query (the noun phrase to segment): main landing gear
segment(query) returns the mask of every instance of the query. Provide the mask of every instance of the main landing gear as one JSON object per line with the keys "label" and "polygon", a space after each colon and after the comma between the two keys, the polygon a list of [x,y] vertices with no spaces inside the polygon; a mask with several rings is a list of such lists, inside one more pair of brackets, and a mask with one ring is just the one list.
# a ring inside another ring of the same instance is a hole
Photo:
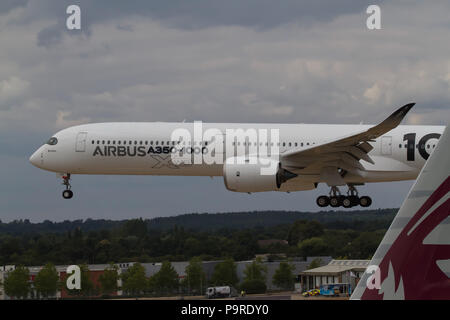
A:
{"label": "main landing gear", "polygon": [[73,196],[73,192],[69,189],[71,189],[70,180],[70,173],[68,173],[62,176],[63,182],[62,184],[65,185],[66,189],[63,191],[62,195],[64,199],[71,199]]}
{"label": "main landing gear", "polygon": [[322,195],[317,198],[316,202],[319,207],[326,207],[329,205],[332,207],[338,207],[342,206],[346,208],[350,208],[354,206],[360,205],[362,207],[368,207],[372,204],[372,200],[369,196],[365,196],[359,197],[356,189],[353,185],[349,185],[349,188],[346,196],[341,194],[340,190],[335,186],[331,187],[331,192],[330,190],[329,196]]}

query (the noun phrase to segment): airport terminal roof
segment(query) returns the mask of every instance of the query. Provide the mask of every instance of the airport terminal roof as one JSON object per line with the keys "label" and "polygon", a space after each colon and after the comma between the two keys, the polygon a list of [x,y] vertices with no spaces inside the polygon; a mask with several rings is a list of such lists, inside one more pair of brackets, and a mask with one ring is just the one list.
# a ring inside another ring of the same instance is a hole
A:
{"label": "airport terminal roof", "polygon": [[370,260],[332,260],[328,265],[312,269],[306,270],[300,273],[300,275],[336,275],[346,271],[352,270],[357,271],[364,271],[370,263]]}

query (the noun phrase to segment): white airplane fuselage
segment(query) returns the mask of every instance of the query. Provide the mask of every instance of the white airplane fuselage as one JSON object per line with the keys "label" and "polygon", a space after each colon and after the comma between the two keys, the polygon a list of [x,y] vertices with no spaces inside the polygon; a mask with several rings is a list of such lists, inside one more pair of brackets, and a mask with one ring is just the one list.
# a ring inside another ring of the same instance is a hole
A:
{"label": "white airplane fuselage", "polygon": [[[194,131],[194,123],[141,122],[131,123],[98,123],[75,126],[56,132],[52,144],[43,144],[30,158],[32,164],[42,169],[59,173],[111,175],[166,175],[189,176],[223,176],[223,163],[210,163],[174,164],[170,159],[173,147],[180,142],[173,139],[173,131],[181,128],[190,132],[193,139],[188,146],[194,154],[202,153],[212,143]],[[415,179],[436,145],[439,137],[444,130],[444,126],[407,126],[399,126],[369,143],[373,148],[368,154],[375,164],[364,162],[364,174],[354,174],[350,172],[343,177],[347,183],[360,184],[374,182],[399,181]],[[370,125],[288,124],[202,123],[203,132],[213,128],[227,141],[227,129],[258,130],[263,132],[275,129],[279,132],[277,156],[293,149],[309,148],[334,139],[368,129]],[[297,176],[283,184],[277,191],[295,191],[314,189],[321,181],[321,175],[311,167],[291,169]],[[231,157],[252,155],[251,146],[260,146],[261,142],[247,138],[246,143],[238,146],[236,141],[233,150],[223,147],[223,160]],[[271,143],[269,138],[268,152],[271,157]]]}

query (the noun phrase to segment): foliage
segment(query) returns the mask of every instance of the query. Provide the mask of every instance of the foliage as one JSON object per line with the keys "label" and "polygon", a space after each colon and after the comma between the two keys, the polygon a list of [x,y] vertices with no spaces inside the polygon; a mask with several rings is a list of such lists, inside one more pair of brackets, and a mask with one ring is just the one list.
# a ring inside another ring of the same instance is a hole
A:
{"label": "foliage", "polygon": [[236,288],[239,281],[237,274],[237,266],[232,258],[227,258],[227,259],[217,264],[216,265],[210,281],[211,285],[216,286],[231,286]]}
{"label": "foliage", "polygon": [[313,259],[309,265],[308,264],[307,270],[314,269],[320,267],[322,264],[322,259],[318,258],[314,258],[316,259]]}
{"label": "foliage", "polygon": [[11,297],[19,298],[26,298],[30,291],[30,277],[28,268],[22,266],[18,266],[12,271],[8,272],[6,279],[4,281],[4,289],[6,294]]}
{"label": "foliage", "polygon": [[207,284],[206,281],[206,275],[202,267],[202,261],[199,257],[195,257],[190,260],[189,264],[186,268],[185,273],[186,271],[186,276],[183,280],[181,284],[184,289],[189,293],[203,294],[205,288]]}
{"label": "foliage", "polygon": [[179,282],[179,277],[176,271],[173,267],[169,261],[163,261],[161,267],[161,269],[150,278],[150,286],[151,290],[159,295],[173,294],[178,290]]}
{"label": "foliage", "polygon": [[[46,221],[36,224],[21,220],[8,223],[0,223],[0,265],[42,265],[49,262],[55,265],[76,264],[91,264],[135,261],[140,262],[185,261],[199,255],[203,261],[230,258],[236,261],[253,259],[256,254],[268,253],[281,256],[314,255],[322,256],[345,257],[353,259],[366,259],[373,254],[393,216],[392,210],[368,210],[364,211],[303,213],[299,212],[262,212],[215,214],[195,214],[149,220],[135,219],[120,222],[104,220],[68,221],[57,223]],[[274,245],[264,249],[258,246],[258,241],[269,239],[287,240],[289,245]],[[312,238],[321,238],[326,245],[320,245],[317,240],[302,242]],[[177,225],[194,227],[189,229]],[[221,229],[218,222],[222,223]]]}
{"label": "foliage", "polygon": [[123,281],[122,287],[125,292],[132,295],[139,295],[143,293],[147,288],[147,279],[145,275],[145,269],[140,263],[136,263],[129,267],[127,271],[123,273],[121,277]]}
{"label": "foliage", "polygon": [[255,259],[251,264],[247,265],[245,269],[244,270],[244,274],[245,276],[244,281],[257,280],[265,282],[266,278],[267,268],[263,265],[261,260],[259,259]]}
{"label": "foliage", "polygon": [[99,282],[101,286],[100,289],[103,295],[109,295],[114,292],[118,291],[118,282],[119,278],[118,269],[117,265],[110,263],[110,264],[99,277]]}
{"label": "foliage", "polygon": [[328,248],[326,243],[322,238],[316,237],[312,237],[314,238],[309,238],[302,241],[298,243],[299,254],[304,257],[313,256],[319,256],[328,251]]}
{"label": "foliage", "polygon": [[34,285],[36,289],[37,294],[45,298],[52,297],[50,296],[55,296],[58,289],[59,281],[59,276],[57,271],[54,265],[49,263],[42,268],[36,276],[34,280]]}
{"label": "foliage", "polygon": [[293,272],[295,268],[294,266],[286,262],[280,262],[279,267],[275,272],[272,280],[273,284],[282,289],[291,290],[295,289],[294,288],[295,277]]}
{"label": "foliage", "polygon": [[287,240],[290,245],[297,245],[301,241],[314,237],[320,237],[324,232],[324,228],[319,222],[314,220],[310,221],[302,220],[298,220],[300,221],[295,221],[289,231],[288,235]]}

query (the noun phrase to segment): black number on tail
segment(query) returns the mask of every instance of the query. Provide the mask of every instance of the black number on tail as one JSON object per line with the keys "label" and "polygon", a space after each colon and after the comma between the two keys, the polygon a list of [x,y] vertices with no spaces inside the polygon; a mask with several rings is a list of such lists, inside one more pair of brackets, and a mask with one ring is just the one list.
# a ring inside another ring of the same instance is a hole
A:
{"label": "black number on tail", "polygon": [[416,135],[415,133],[409,133],[404,135],[403,141],[407,140],[407,161],[414,161],[415,157],[415,152],[414,148]]}
{"label": "black number on tail", "polygon": [[[442,134],[435,133],[431,133],[424,136],[419,140],[418,147],[419,154],[426,160],[428,159],[430,155],[426,150],[426,145],[427,141],[434,138],[435,139],[439,139],[441,135]],[[415,159],[415,146],[416,134],[414,133],[409,133],[404,135],[403,140],[403,141],[407,141],[407,161],[414,161]]]}

